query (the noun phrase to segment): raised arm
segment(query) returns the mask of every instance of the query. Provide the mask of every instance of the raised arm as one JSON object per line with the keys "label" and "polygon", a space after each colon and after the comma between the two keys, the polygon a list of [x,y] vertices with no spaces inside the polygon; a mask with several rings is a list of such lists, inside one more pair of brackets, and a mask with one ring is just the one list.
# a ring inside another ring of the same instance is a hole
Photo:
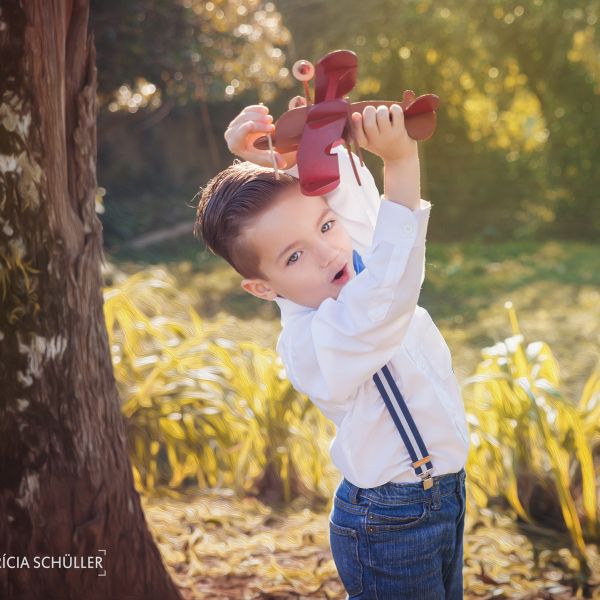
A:
{"label": "raised arm", "polygon": [[288,376],[296,388],[307,395],[324,410],[345,410],[355,389],[370,379],[374,372],[389,361],[402,343],[414,314],[420,293],[425,253],[425,239],[431,204],[423,200],[416,211],[383,198],[377,222],[372,250],[364,255],[365,269],[343,287],[337,299],[327,298],[316,311],[299,315],[285,330],[286,341],[281,337],[277,347],[286,365]]}
{"label": "raised arm", "polygon": [[346,284],[336,298],[326,298],[316,311],[300,314],[286,329],[287,340],[280,339],[278,346],[288,370],[288,375],[295,387],[306,394],[324,410],[345,410],[356,389],[370,379],[375,372],[389,361],[402,343],[414,314],[423,280],[426,234],[431,204],[419,198],[419,167],[416,143],[407,136],[400,107],[377,109],[376,115],[366,108],[364,114],[364,131],[357,132],[362,145],[384,158],[384,177],[386,194],[381,201],[371,248],[364,256],[365,269]]}

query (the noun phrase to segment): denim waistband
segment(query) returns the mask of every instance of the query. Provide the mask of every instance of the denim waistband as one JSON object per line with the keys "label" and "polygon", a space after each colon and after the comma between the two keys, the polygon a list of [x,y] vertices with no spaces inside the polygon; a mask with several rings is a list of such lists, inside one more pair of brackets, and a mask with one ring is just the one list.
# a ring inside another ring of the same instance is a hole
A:
{"label": "denim waistband", "polygon": [[422,482],[408,483],[402,483],[390,482],[373,488],[358,488],[344,477],[339,485],[344,496],[355,501],[360,497],[376,501],[392,500],[396,503],[413,502],[424,500],[434,494],[444,496],[455,492],[460,492],[460,488],[466,477],[465,469],[461,468],[457,473],[449,473],[432,477],[433,485],[429,490],[424,490]]}

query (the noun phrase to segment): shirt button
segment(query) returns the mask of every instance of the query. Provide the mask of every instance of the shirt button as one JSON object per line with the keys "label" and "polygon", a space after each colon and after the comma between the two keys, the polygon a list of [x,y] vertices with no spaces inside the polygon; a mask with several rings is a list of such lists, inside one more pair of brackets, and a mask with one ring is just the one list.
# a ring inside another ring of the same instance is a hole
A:
{"label": "shirt button", "polygon": [[411,233],[415,230],[414,229],[413,225],[407,223],[405,224],[404,224],[403,228],[406,233]]}

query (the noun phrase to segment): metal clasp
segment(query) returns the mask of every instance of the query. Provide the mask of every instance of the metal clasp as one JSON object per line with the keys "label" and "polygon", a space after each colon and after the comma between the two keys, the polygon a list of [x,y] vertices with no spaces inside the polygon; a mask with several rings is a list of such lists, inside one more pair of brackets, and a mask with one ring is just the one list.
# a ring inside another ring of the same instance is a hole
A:
{"label": "metal clasp", "polygon": [[[433,481],[431,478],[431,469],[426,469],[417,475],[422,479],[424,489],[426,490],[431,488],[433,485]],[[412,463],[411,463],[414,469],[424,465],[431,460],[431,456],[428,455]]]}
{"label": "metal clasp", "polygon": [[430,470],[427,470],[422,472],[422,473],[418,475],[421,479],[423,484],[423,488],[426,490],[430,489],[433,485],[433,481],[432,477],[431,472]]}

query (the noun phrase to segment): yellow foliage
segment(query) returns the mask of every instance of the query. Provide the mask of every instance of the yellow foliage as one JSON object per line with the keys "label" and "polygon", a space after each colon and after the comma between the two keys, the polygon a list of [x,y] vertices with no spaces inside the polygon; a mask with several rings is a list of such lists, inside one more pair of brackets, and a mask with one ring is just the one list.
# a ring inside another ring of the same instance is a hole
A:
{"label": "yellow foliage", "polygon": [[[138,490],[151,494],[157,486],[171,493],[194,481],[200,488],[230,488],[242,496],[254,490],[268,470],[285,500],[291,501],[299,488],[311,499],[329,500],[340,475],[331,464],[328,450],[335,428],[305,397],[295,393],[275,352],[250,341],[236,339],[236,320],[203,321],[164,270],[149,270],[133,276],[105,291],[105,314],[117,380],[122,396],[135,484]],[[567,402],[561,394],[559,366],[549,346],[541,341],[525,344],[512,306],[508,306],[513,335],[492,347],[483,349],[483,358],[472,377],[465,381],[465,403],[470,430],[471,447],[467,466],[471,499],[483,509],[493,497],[504,497],[523,520],[532,522],[530,507],[521,496],[522,478],[543,482],[553,488],[580,559],[585,560],[584,535],[597,540],[600,534],[592,448],[600,443],[600,370],[591,375],[578,404]],[[579,485],[583,518],[578,514],[573,492]]]}
{"label": "yellow foliage", "polygon": [[127,419],[129,447],[136,485],[140,491],[152,492],[156,486],[178,487],[194,479],[199,487],[228,487],[243,495],[250,492],[270,466],[278,476],[285,501],[291,501],[293,488],[300,485],[316,498],[328,498],[339,476],[328,459],[328,445],[334,433],[333,425],[303,396],[296,393],[287,379],[281,362],[273,350],[226,337],[223,332],[236,329],[226,318],[213,323],[203,321],[193,308],[189,299],[175,288],[174,281],[162,269],[141,272],[106,290],[104,308],[115,373],[123,400],[122,410]]}
{"label": "yellow foliage", "polygon": [[[509,302],[508,307],[513,332],[512,336],[490,348],[482,349],[483,359],[477,368],[475,375],[465,381],[465,404],[471,429],[471,446],[467,469],[476,490],[475,500],[482,508],[490,498],[503,495],[523,520],[532,521],[528,508],[522,504],[517,482],[519,477],[541,482],[552,481],[567,526],[579,555],[585,561],[586,554],[584,534],[595,540],[600,536],[596,482],[592,453],[592,448],[600,432],[598,414],[600,376],[595,372],[588,382],[579,405],[575,406],[564,399],[560,391],[559,366],[550,348],[541,341],[525,345],[513,307]],[[573,475],[578,469],[581,474],[582,503],[585,517],[582,523],[578,515],[573,494]]]}
{"label": "yellow foliage", "polygon": [[596,85],[594,90],[596,94],[600,94],[600,49],[595,40],[595,33],[596,27],[589,26],[584,29],[574,32],[572,46],[567,53],[567,57],[569,61],[582,64]]}
{"label": "yellow foliage", "polygon": [[439,57],[439,53],[434,49],[433,48],[429,48],[426,52],[425,56],[428,63],[429,64],[434,64],[438,61]]}
{"label": "yellow foliage", "polygon": [[[511,58],[505,60],[504,64],[487,68],[488,79],[481,85],[476,83],[476,79],[468,69],[454,58],[448,56],[439,67],[439,73],[443,76],[442,87],[447,99],[449,117],[464,119],[468,127],[469,138],[474,142],[482,140],[491,147],[506,150],[508,159],[516,153],[534,151],[544,146],[549,134],[541,105],[536,95],[527,88],[527,76],[522,73],[516,60]],[[490,57],[481,56],[480,61],[484,61]],[[425,57],[430,63],[429,50]]]}

